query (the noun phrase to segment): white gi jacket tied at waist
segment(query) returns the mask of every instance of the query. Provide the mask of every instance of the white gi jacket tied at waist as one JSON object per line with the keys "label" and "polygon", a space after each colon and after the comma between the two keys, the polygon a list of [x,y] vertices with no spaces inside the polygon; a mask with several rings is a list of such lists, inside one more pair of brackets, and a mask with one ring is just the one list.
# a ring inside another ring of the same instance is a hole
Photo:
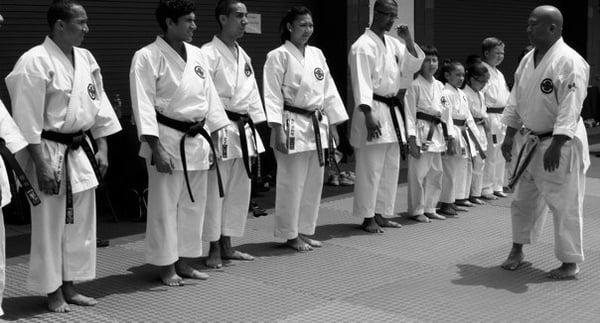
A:
{"label": "white gi jacket tied at waist", "polygon": [[507,105],[510,93],[505,79],[503,74],[497,67],[493,67],[487,63],[483,62],[490,74],[490,78],[482,91],[483,92],[488,115],[487,119],[490,126],[490,145],[496,146],[501,144],[505,134],[506,127],[501,121],[503,111]]}
{"label": "white gi jacket tied at waist", "polygon": [[[581,163],[581,168],[585,173],[590,163],[587,136],[583,122],[580,115],[584,100],[587,94],[587,87],[589,80],[589,65],[571,48],[565,44],[562,37],[552,46],[539,62],[537,66],[534,66],[534,50],[530,51],[521,61],[515,73],[515,83],[511,92],[508,106],[504,112],[502,121],[508,126],[517,129],[525,126],[532,134],[540,134],[551,133],[555,135],[564,135],[572,139],[577,154],[571,154],[571,160],[567,161],[570,165],[576,162]],[[525,145],[529,144],[529,140]]]}
{"label": "white gi jacket tied at waist", "polygon": [[[383,103],[373,100],[374,94],[389,98],[397,95],[402,85],[402,77],[411,76],[419,70],[426,54],[415,44],[415,48],[417,52],[417,57],[413,56],[399,40],[384,34],[385,43],[373,32],[368,29],[354,44],[349,53],[349,63],[351,74],[355,105],[352,120],[350,142],[353,146],[359,148],[365,145],[399,142],[392,122],[391,109]],[[364,115],[358,108],[361,104],[370,106],[374,117],[381,123],[381,137],[367,142],[367,132]],[[398,111],[394,109],[398,120],[404,142],[406,137],[404,122]]]}
{"label": "white gi jacket tied at waist", "polygon": [[[68,164],[63,166],[67,145],[41,138],[42,131],[50,131],[59,133],[70,134],[89,130],[93,138],[101,138],[118,132],[121,128],[113,109],[104,91],[100,69],[92,54],[86,49],[73,47],[74,65],[50,38],[46,37],[44,43],[31,49],[21,57],[10,74],[6,77],[6,83],[11,96],[12,105],[18,109],[13,109],[13,118],[20,128],[26,140],[31,144],[41,144],[44,157],[60,179],[64,177],[65,168],[69,175],[73,194],[98,186],[98,180],[90,161],[82,149],[69,150]],[[25,168],[34,175],[33,162],[24,150],[23,157]]]}
{"label": "white gi jacket tied at waist", "polygon": [[[270,124],[281,124],[287,136],[287,146],[289,154],[317,150],[317,146],[312,118],[302,114],[284,110],[284,106],[288,106],[306,110],[310,112],[320,110],[322,117],[318,123],[321,140],[323,148],[328,148],[328,126],[338,124],[348,119],[348,116],[330,73],[324,56],[320,49],[310,46],[306,46],[304,55],[290,41],[286,41],[283,45],[268,53],[263,73],[264,85],[264,96],[267,119]],[[274,147],[276,134],[272,131],[271,138],[271,146]]]}
{"label": "white gi jacket tied at waist", "polygon": [[[201,50],[205,57],[207,64],[207,69],[213,81],[222,103],[231,121],[230,125],[218,131],[218,137],[216,149],[220,160],[229,160],[237,158],[243,158],[256,157],[260,153],[264,152],[264,146],[262,141],[251,124],[256,124],[266,121],[266,117],[256,81],[250,58],[240,45],[236,43],[238,54],[237,60],[224,42],[214,35],[212,41],[202,46]],[[246,119],[250,122],[243,122],[244,138],[240,137],[239,119]],[[245,140],[245,147],[242,147],[241,140]],[[243,156],[245,149],[247,156]],[[249,167],[245,160],[245,167]],[[246,170],[250,176],[249,169]]]}

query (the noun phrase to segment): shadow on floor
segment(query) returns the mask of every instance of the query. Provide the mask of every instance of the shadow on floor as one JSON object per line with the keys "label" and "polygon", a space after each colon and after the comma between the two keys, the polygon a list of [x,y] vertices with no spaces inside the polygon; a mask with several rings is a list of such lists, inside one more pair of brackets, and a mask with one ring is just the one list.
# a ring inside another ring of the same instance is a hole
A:
{"label": "shadow on floor", "polygon": [[530,284],[539,284],[555,281],[546,277],[547,272],[537,268],[532,267],[531,263],[525,263],[522,267],[515,271],[504,270],[499,266],[485,267],[469,264],[457,264],[458,272],[461,277],[452,281],[453,284],[468,286],[481,286],[496,289],[506,290],[515,294],[519,294],[527,292]]}

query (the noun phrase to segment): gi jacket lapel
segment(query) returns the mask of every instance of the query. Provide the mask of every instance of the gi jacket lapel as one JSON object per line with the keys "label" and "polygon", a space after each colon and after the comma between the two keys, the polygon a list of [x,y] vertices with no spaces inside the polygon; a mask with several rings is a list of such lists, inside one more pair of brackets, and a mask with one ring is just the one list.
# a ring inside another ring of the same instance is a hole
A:
{"label": "gi jacket lapel", "polygon": [[[315,64],[310,47],[306,45],[304,56],[298,48],[289,41],[286,41],[285,45],[287,49],[292,55],[302,65],[302,77],[299,88],[291,105],[309,110],[313,110],[317,109],[319,104],[310,103],[315,96],[315,92],[319,93],[319,86],[323,87],[324,86],[317,83],[323,81],[325,75],[322,67]],[[321,95],[324,91],[320,91]],[[322,105],[322,97],[320,102]]]}

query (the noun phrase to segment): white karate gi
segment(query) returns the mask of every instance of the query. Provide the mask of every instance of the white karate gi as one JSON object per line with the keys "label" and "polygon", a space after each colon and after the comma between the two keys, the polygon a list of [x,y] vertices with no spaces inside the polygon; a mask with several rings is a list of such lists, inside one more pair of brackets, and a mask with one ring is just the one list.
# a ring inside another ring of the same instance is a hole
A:
{"label": "white karate gi", "polygon": [[[511,208],[514,243],[527,244],[534,242],[541,232],[548,210],[552,211],[555,231],[555,255],[561,262],[578,263],[584,260],[582,241],[582,224],[583,202],[585,191],[585,173],[590,163],[587,136],[580,113],[586,94],[589,77],[589,66],[579,54],[565,43],[561,37],[548,51],[534,68],[534,51],[529,52],[521,61],[515,75],[515,82],[508,106],[504,113],[502,121],[510,127],[518,129],[523,125],[535,134],[553,133],[553,135],[563,135],[573,138],[564,144],[561,150],[559,168],[551,172],[544,170],[543,163],[543,156],[553,139],[547,139],[539,143],[530,163],[517,183]],[[537,138],[531,135],[525,145],[528,149]]]}
{"label": "white karate gi", "polygon": [[155,166],[150,164],[152,152],[147,142],[142,142],[139,155],[146,159],[149,179],[146,242],[146,259],[148,263],[160,266],[170,265],[177,261],[179,257],[198,257],[202,255],[202,234],[207,190],[218,190],[218,187],[207,187],[207,178],[211,155],[210,143],[200,135],[185,138],[186,159],[190,184],[195,202],[192,202],[187,191],[179,149],[183,133],[157,122],[156,111],[174,120],[189,122],[198,122],[205,120],[205,128],[209,133],[217,131],[230,123],[224,111],[217,92],[214,86],[203,55],[198,47],[185,43],[187,62],[159,35],[154,42],[141,49],[134,55],[130,71],[130,84],[132,99],[132,105],[139,136],[157,136],[175,165],[172,174],[158,172]]}
{"label": "white karate gi", "polygon": [[427,136],[433,123],[423,120],[417,119],[417,111],[439,117],[443,122],[452,124],[450,110],[445,108],[441,105],[440,100],[444,86],[441,82],[435,79],[431,83],[420,74],[406,92],[405,101],[408,137],[415,136],[417,144],[421,149],[421,155],[418,160],[410,155],[408,169],[408,214],[412,216],[420,215],[424,213],[435,213],[438,200],[441,192],[443,175],[441,153],[446,151],[446,142],[443,133],[443,128],[441,124],[436,125],[431,141],[427,142]]}
{"label": "white karate gi", "polygon": [[[50,195],[40,192],[41,205],[31,207],[32,236],[28,288],[45,294],[55,291],[64,281],[89,280],[95,278],[96,258],[96,222],[95,189],[98,182],[90,161],[81,148],[69,152],[68,165],[64,165],[66,145],[40,138],[42,130],[69,133],[90,130],[93,138],[105,137],[121,130],[120,124],[104,91],[100,69],[92,54],[86,49],[74,47],[74,65],[50,38],[46,37],[42,44],[31,49],[21,56],[13,70],[5,79],[11,97],[13,117],[29,144],[41,144],[42,152],[46,160],[61,178],[61,186],[59,195]],[[73,194],[74,224],[65,224],[65,174],[68,170]],[[34,188],[38,189],[35,166],[27,151],[23,149],[21,158],[26,174],[33,174],[30,179]]]}
{"label": "white karate gi", "polygon": [[[475,92],[468,84],[463,91],[467,98],[471,114],[474,119],[481,119],[488,120],[488,115],[486,111],[485,99],[483,93],[480,91]],[[482,195],[483,183],[483,174],[485,163],[485,159],[484,161],[478,153],[473,159],[472,168],[472,178],[470,186],[470,196],[479,197]],[[481,135],[478,139],[483,150],[486,151],[488,146],[486,133],[484,125],[478,123],[477,128]]]}
{"label": "white karate gi", "polygon": [[[284,104],[311,111],[318,109],[322,111],[322,119],[318,125],[323,149],[328,148],[329,125],[335,125],[349,119],[330,72],[324,56],[320,49],[306,45],[304,56],[296,46],[287,40],[284,44],[268,53],[263,72],[264,97],[267,119],[270,125],[281,124],[287,136],[288,154],[274,150],[277,163],[277,172],[275,218],[275,230],[274,234],[277,239],[286,240],[296,238],[298,234],[313,235],[315,230],[322,189],[324,168],[319,165],[316,143],[311,117],[283,110]],[[276,133],[271,131],[271,147],[274,147]]]}
{"label": "white karate gi", "polygon": [[[502,192],[504,184],[505,161],[502,155],[500,148],[504,138],[506,127],[501,121],[503,114],[495,113],[488,113],[488,120],[491,130],[487,137],[488,143],[484,171],[482,194],[488,195],[496,191]],[[510,94],[506,81],[501,71],[497,68],[483,62],[490,74],[490,78],[484,89],[482,90],[485,98],[485,103],[488,108],[505,108]]]}
{"label": "white karate gi", "polygon": [[[221,235],[238,237],[243,236],[245,228],[251,191],[251,180],[248,175],[244,164],[238,127],[232,120],[230,125],[218,131],[218,139],[215,143],[218,155],[218,161],[223,181],[225,196],[220,198],[217,190],[208,190],[208,195],[203,237],[203,241],[217,241]],[[212,41],[204,45],[201,49],[207,61],[207,67],[225,110],[249,116],[255,124],[267,121],[252,67],[250,58],[237,42],[238,58],[236,59],[227,46],[218,37],[214,36]],[[246,125],[247,150],[250,157],[256,156],[265,150],[257,131],[256,139],[250,126]],[[216,187],[217,183],[216,171],[209,171],[208,183],[209,187]]]}
{"label": "white karate gi", "polygon": [[[356,164],[356,178],[355,182],[353,214],[358,217],[365,218],[371,218],[376,213],[388,216],[393,216],[397,190],[400,161],[400,150],[397,136],[392,123],[392,119],[389,107],[383,103],[373,100],[373,95],[377,94],[386,97],[393,97],[400,91],[403,76],[412,75],[419,70],[426,54],[416,45],[417,58],[413,56],[398,39],[384,34],[385,44],[372,30],[366,29],[365,33],[358,38],[351,48],[348,59],[351,75],[355,106],[352,116],[350,143],[355,148]],[[367,132],[364,115],[358,107],[362,104],[370,106],[374,117],[381,125],[381,137],[367,142]],[[404,122],[399,112],[395,111],[400,125],[403,141],[405,141]]]}
{"label": "white karate gi", "polygon": [[469,197],[472,172],[469,163],[471,163],[471,158],[477,155],[477,151],[474,142],[470,136],[468,136],[468,144],[460,131],[465,127],[469,127],[477,139],[481,136],[476,126],[470,111],[467,97],[462,89],[458,89],[447,83],[444,88],[441,100],[442,105],[451,111],[451,118],[459,120],[466,120],[465,126],[459,126],[454,123],[448,126],[448,130],[449,136],[455,137],[456,149],[456,154],[452,156],[446,154],[442,156],[443,171],[442,190],[440,197],[440,202],[448,203],[452,203],[457,199],[464,199]]}
{"label": "white karate gi", "polygon": [[[3,214],[1,208],[9,204],[12,198],[6,166],[2,158],[0,158],[0,185],[1,193],[0,216],[0,316],[4,314],[2,307],[3,292],[5,287],[5,231]],[[28,144],[15,123],[10,116],[1,100],[0,103],[0,138],[4,139],[7,148],[13,153],[21,150],[27,146]]]}

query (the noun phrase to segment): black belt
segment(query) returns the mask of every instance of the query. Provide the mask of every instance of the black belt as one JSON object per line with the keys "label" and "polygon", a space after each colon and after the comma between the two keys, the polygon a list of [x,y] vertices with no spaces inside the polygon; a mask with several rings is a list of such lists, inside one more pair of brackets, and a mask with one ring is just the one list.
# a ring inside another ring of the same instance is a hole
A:
{"label": "black belt", "polygon": [[502,114],[505,108],[503,107],[487,107],[486,111],[488,112],[486,113]]}
{"label": "black belt", "polygon": [[187,164],[185,148],[185,141],[187,136],[194,137],[199,134],[207,140],[210,146],[212,152],[215,158],[215,163],[218,180],[218,188],[220,197],[224,196],[221,176],[216,158],[217,157],[210,134],[204,129],[204,119],[200,122],[189,122],[181,121],[169,118],[157,112],[156,113],[157,121],[161,124],[184,133],[180,141],[180,156],[182,163],[185,181],[191,201],[194,202],[194,200],[188,177]]}
{"label": "black belt", "polygon": [[102,177],[99,170],[92,148],[86,139],[87,136],[85,132],[81,131],[74,133],[62,133],[43,130],[41,134],[41,138],[51,141],[67,145],[64,158],[65,170],[64,168],[66,184],[65,183],[66,191],[66,214],[65,223],[70,224],[74,223],[73,195],[68,167],[69,152],[81,148],[89,160],[99,184],[100,185],[102,181]]}
{"label": "black belt", "polygon": [[484,125],[485,123],[485,119],[483,118],[473,118],[475,122],[476,125]]}
{"label": "black belt", "polygon": [[441,123],[442,127],[443,135],[445,140],[448,140],[448,136],[447,127],[446,125],[439,117],[435,116],[422,112],[418,112],[417,111],[416,116],[417,119],[429,122],[432,124],[429,128],[429,129],[426,140],[431,142],[435,129],[439,123],[440,125]]}
{"label": "black belt", "polygon": [[402,139],[400,127],[395,111],[395,107],[398,107],[402,118],[404,122],[405,129],[405,133],[408,133],[406,129],[406,119],[403,105],[401,100],[397,97],[384,97],[374,93],[373,96],[373,100],[386,104],[390,110],[392,121],[397,138],[400,147],[402,159],[405,160],[407,153],[407,148]]}
{"label": "black belt", "polygon": [[470,152],[471,148],[469,138],[470,137],[474,143],[475,147],[479,154],[482,159],[486,159],[486,155],[481,145],[474,134],[472,130],[468,126],[466,122],[466,119],[453,119],[454,126],[455,125],[461,127],[465,127],[461,129],[461,133],[466,143],[469,150]]}
{"label": "black belt", "polygon": [[[518,157],[515,164],[513,173],[510,178],[507,186],[512,189],[516,184],[518,180],[521,176],[531,161],[532,158],[539,142],[543,141],[552,137],[554,133],[548,132],[537,135],[535,134],[531,134],[529,135],[537,136],[539,140],[534,143],[527,155],[523,156],[527,145],[527,142],[522,146],[519,152]],[[521,164],[521,159],[523,161]]]}
{"label": "black belt", "polygon": [[313,129],[315,137],[315,142],[316,142],[319,164],[321,167],[325,164],[321,139],[320,130],[320,122],[322,119],[322,113],[318,110],[308,110],[299,108],[285,104],[284,105],[284,111],[286,111],[301,115],[310,116],[312,120]]}
{"label": "black belt", "polygon": [[[247,138],[245,129],[245,125],[248,124],[252,131],[254,136],[253,140],[255,149],[257,147],[256,140],[257,133],[253,122],[249,115],[245,114],[236,113],[231,111],[225,110],[227,115],[230,120],[236,123],[239,132],[242,154],[244,165],[246,169],[247,174],[250,179],[252,178],[252,171],[248,149],[247,142]],[[258,150],[257,153],[258,156]]]}
{"label": "black belt", "polygon": [[[6,141],[2,138],[0,138],[0,155],[4,161],[9,181],[10,189],[13,196],[16,196],[16,185],[13,174],[14,173],[25,191],[27,196],[30,201],[34,206],[40,204],[41,202],[35,190],[26,176],[23,170],[16,160],[14,156],[6,146]],[[1,195],[0,200],[1,202]]]}

